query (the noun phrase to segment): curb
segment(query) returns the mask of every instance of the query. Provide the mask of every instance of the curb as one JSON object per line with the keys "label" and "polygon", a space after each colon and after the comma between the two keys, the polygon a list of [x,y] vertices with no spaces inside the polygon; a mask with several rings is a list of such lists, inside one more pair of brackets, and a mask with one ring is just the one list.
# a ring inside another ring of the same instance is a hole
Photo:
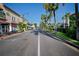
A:
{"label": "curb", "polygon": [[66,40],[64,40],[65,42],[66,43],[72,46],[77,48],[78,50],[79,48],[79,46],[74,44],[73,43]]}

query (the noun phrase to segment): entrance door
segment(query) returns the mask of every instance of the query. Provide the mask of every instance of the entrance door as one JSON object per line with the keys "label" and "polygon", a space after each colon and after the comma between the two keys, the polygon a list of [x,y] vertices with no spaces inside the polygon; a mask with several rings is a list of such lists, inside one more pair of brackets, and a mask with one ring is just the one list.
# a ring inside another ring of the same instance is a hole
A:
{"label": "entrance door", "polygon": [[0,34],[2,34],[2,26],[0,24]]}
{"label": "entrance door", "polygon": [[4,34],[8,32],[9,30],[8,31],[8,26],[9,25],[5,24],[3,25],[2,26],[2,31]]}
{"label": "entrance door", "polygon": [[5,33],[6,32],[5,27],[5,25],[2,25],[2,32]]}

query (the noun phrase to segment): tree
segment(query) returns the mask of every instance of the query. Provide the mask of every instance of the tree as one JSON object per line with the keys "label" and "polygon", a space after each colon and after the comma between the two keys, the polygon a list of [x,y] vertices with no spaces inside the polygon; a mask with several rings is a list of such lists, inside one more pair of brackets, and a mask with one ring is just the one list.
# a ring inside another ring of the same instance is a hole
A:
{"label": "tree", "polygon": [[56,3],[48,3],[44,4],[44,6],[45,10],[51,13],[53,13],[54,19],[54,29],[56,29],[56,11],[58,8],[58,4]]}
{"label": "tree", "polygon": [[49,5],[48,3],[45,3],[43,6],[46,11],[46,18],[47,20],[47,16]]}
{"label": "tree", "polygon": [[41,20],[46,23],[47,23],[47,18],[46,20],[47,16],[48,15],[42,14],[41,16]]}
{"label": "tree", "polygon": [[48,27],[49,25],[48,30],[50,32],[52,32],[54,28],[53,24],[49,24]]}
{"label": "tree", "polygon": [[79,21],[78,10],[78,3],[73,4],[75,5],[75,9],[76,21],[76,27],[77,25],[76,30],[76,39],[79,40],[79,33],[78,35],[79,31]]}
{"label": "tree", "polygon": [[46,31],[47,27],[47,24],[41,21],[40,24],[40,28]]}
{"label": "tree", "polygon": [[47,28],[47,22],[48,20],[46,18],[47,16],[43,14],[41,16],[41,20],[40,27],[44,30],[48,29]]}
{"label": "tree", "polygon": [[27,28],[27,24],[24,22],[20,22],[18,25],[20,31],[25,31]]}
{"label": "tree", "polygon": [[70,15],[69,19],[70,21],[69,22],[70,24],[66,31],[67,35],[71,37],[72,38],[76,39],[76,33],[75,35],[76,31],[76,19],[75,15]]}

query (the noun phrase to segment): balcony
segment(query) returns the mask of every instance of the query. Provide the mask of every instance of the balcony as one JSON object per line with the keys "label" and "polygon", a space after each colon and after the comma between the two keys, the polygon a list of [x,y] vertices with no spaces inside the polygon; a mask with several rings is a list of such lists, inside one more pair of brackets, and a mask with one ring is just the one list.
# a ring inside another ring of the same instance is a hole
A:
{"label": "balcony", "polygon": [[1,8],[0,11],[0,20],[5,20],[6,18],[6,16],[3,10]]}

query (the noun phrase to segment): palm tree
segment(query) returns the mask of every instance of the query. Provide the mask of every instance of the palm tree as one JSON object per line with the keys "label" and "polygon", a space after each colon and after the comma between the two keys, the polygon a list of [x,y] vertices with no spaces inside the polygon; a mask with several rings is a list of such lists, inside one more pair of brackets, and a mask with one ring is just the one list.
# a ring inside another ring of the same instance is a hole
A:
{"label": "palm tree", "polygon": [[47,21],[49,20],[45,19],[48,17],[44,14],[41,15],[41,20],[40,27],[44,30],[48,29],[47,28]]}
{"label": "palm tree", "polygon": [[46,23],[47,23],[47,18],[46,20],[47,16],[44,14],[41,15],[41,20]]}
{"label": "palm tree", "polygon": [[[43,6],[46,11],[46,16],[47,16],[49,5],[48,3],[45,3]],[[47,17],[46,18],[47,20]]]}
{"label": "palm tree", "polygon": [[54,27],[55,25],[54,29],[56,29],[56,11],[58,8],[58,4],[56,3],[46,3],[45,5],[44,3],[45,10],[51,13],[53,13],[54,19]]}

